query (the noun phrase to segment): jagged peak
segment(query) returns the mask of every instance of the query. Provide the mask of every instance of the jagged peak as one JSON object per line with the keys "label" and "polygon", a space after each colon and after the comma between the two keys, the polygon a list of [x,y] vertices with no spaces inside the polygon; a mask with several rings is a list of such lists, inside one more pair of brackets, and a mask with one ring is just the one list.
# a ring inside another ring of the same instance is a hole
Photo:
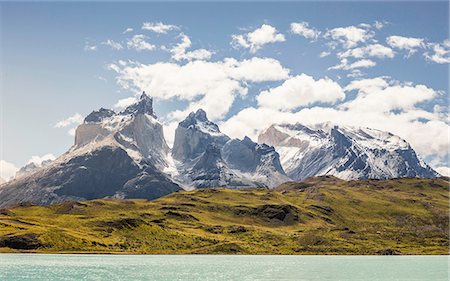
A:
{"label": "jagged peak", "polygon": [[96,110],[92,111],[89,115],[85,117],[84,121],[85,123],[96,122],[101,122],[103,119],[111,117],[115,115],[116,113],[116,112],[110,109],[107,109],[102,107],[98,110]]}
{"label": "jagged peak", "polygon": [[150,115],[156,118],[156,116],[153,111],[153,98],[149,96],[143,90],[143,92],[140,97],[139,101],[129,106],[123,111],[119,114],[125,115],[129,115],[146,114]]}
{"label": "jagged peak", "polygon": [[192,128],[203,132],[208,134],[217,135],[219,134],[222,135],[218,126],[218,125],[208,119],[206,113],[203,109],[199,109],[195,112],[191,112],[184,120],[179,123],[179,126],[186,128]]}
{"label": "jagged peak", "polygon": [[195,113],[194,111],[189,114],[184,121],[188,120],[193,121],[208,122],[209,120],[206,113],[203,109],[198,109]]}
{"label": "jagged peak", "polygon": [[195,113],[194,115],[197,120],[204,121],[209,121],[207,117],[207,116],[206,112],[202,109],[198,109]]}

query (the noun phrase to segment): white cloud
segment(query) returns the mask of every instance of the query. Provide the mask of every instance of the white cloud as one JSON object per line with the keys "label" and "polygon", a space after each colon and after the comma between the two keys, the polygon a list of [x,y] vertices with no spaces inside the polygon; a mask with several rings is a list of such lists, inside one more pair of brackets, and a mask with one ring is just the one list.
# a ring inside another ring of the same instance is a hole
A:
{"label": "white cloud", "polygon": [[281,86],[262,92],[257,96],[258,106],[282,110],[291,110],[303,106],[310,105],[316,103],[324,103],[333,104],[345,98],[345,94],[339,84],[327,78],[316,80],[312,77],[305,74],[303,74],[290,78],[284,82]]}
{"label": "white cloud", "polygon": [[54,125],[54,128],[61,128],[72,127],[68,129],[68,134],[72,136],[75,136],[75,130],[78,125],[82,123],[83,123],[84,119],[82,115],[78,113],[75,113],[75,114],[65,119],[58,122]]}
{"label": "white cloud", "polygon": [[127,98],[121,99],[114,105],[114,108],[120,109],[124,109],[129,106],[137,102],[137,101],[136,97],[131,97]]}
{"label": "white cloud", "polygon": [[355,112],[376,111],[387,113],[396,110],[400,110],[404,111],[411,110],[415,110],[415,104],[433,99],[437,96],[437,92],[432,89],[422,85],[411,86],[407,84],[403,85],[390,85],[385,81],[384,85],[379,79],[385,80],[385,78],[376,78],[376,80],[372,79],[367,79],[363,80],[358,83],[350,83],[345,89],[358,90],[358,94],[356,98],[341,105],[341,107]]}
{"label": "white cloud", "polygon": [[300,23],[293,22],[295,23],[291,23],[290,28],[292,33],[300,35],[308,39],[310,39],[314,40],[318,38],[321,32],[316,29],[309,27],[309,23],[305,22],[298,22]]}
{"label": "white cloud", "polygon": [[135,35],[130,39],[128,40],[127,45],[129,49],[136,49],[137,51],[148,50],[154,50],[156,46],[146,41],[148,38],[147,36],[140,34],[136,35]]}
{"label": "white cloud", "polygon": [[248,93],[248,84],[269,81],[275,81],[288,78],[289,71],[281,66],[280,62],[274,59],[254,57],[250,59],[240,61],[230,58],[215,62],[197,60],[181,65],[174,63],[157,63],[153,64],[125,63],[112,64],[109,68],[117,72],[117,81],[123,88],[138,92],[147,91],[155,97],[163,100],[176,99],[190,101],[188,108],[171,113],[170,118],[178,120],[184,118],[189,112],[202,107],[212,119],[220,119],[228,112],[237,95],[244,96]]}
{"label": "white cloud", "polygon": [[115,50],[119,50],[123,49],[123,48],[122,44],[113,40],[109,39],[101,43],[102,44],[110,47]]}
{"label": "white cloud", "polygon": [[173,144],[175,139],[175,131],[178,126],[179,122],[175,122],[169,122],[162,124],[164,125],[163,128],[164,137],[169,147],[173,148]]}
{"label": "white cloud", "polygon": [[270,43],[281,42],[285,41],[285,36],[277,31],[275,27],[267,24],[263,24],[260,28],[255,29],[254,31],[239,35],[232,35],[232,45],[236,48],[243,47],[241,48],[246,48],[250,49],[250,52],[254,53],[265,45]]}
{"label": "white cloud", "polygon": [[424,54],[426,58],[430,61],[440,64],[450,63],[450,40],[446,39],[442,44],[435,43],[431,43],[430,45],[434,53],[432,54],[431,55],[428,51]]}
{"label": "white cloud", "polygon": [[382,29],[385,25],[386,23],[385,22],[375,21],[376,22],[372,25],[377,29],[379,30]]}
{"label": "white cloud", "polygon": [[0,160],[0,177],[6,181],[10,180],[15,174],[19,169],[20,168],[16,167],[13,163],[8,162],[4,160]]}
{"label": "white cloud", "polygon": [[187,51],[187,49],[191,47],[192,43],[189,37],[182,33],[178,36],[181,38],[181,42],[171,49],[169,50],[172,54],[172,58],[177,61],[185,60],[189,61],[196,60],[209,60],[213,54],[213,52],[205,49],[198,49],[191,51]]}
{"label": "white cloud", "polygon": [[389,36],[386,40],[387,44],[393,48],[395,48],[408,51],[408,56],[410,56],[416,52],[419,48],[424,48],[425,46],[424,39],[420,38],[409,37],[397,36]]}
{"label": "white cloud", "polygon": [[373,67],[377,64],[373,61],[368,59],[364,59],[356,61],[352,63],[349,63],[347,59],[345,58],[341,60],[340,64],[328,68],[328,70],[353,70],[359,68],[368,68]]}
{"label": "white cloud", "polygon": [[385,77],[377,77],[377,78],[354,81],[345,87],[345,91],[357,90],[356,99],[344,103],[334,108],[317,106],[309,108],[303,108],[297,111],[285,111],[267,107],[249,108],[244,109],[221,124],[222,131],[233,137],[242,137],[247,135],[256,140],[258,133],[273,123],[294,123],[299,122],[307,125],[330,121],[342,125],[369,127],[391,132],[407,140],[421,156],[430,157],[437,157],[444,160],[448,155],[450,126],[436,114],[419,108],[420,103],[433,100],[438,93],[434,90],[423,85],[402,84],[389,80]]}
{"label": "white cloud", "polygon": [[386,88],[390,85],[387,81],[388,77],[377,77],[375,78],[363,79],[351,81],[344,89],[346,91],[358,90],[359,92],[368,94],[366,93],[374,92]]}
{"label": "white cloud", "polygon": [[57,128],[62,128],[67,127],[71,125],[77,125],[83,122],[83,117],[81,114],[77,113],[75,113],[75,114],[67,118],[56,123],[54,127]]}
{"label": "white cloud", "polygon": [[42,156],[38,156],[36,155],[31,157],[29,161],[28,160],[28,164],[33,163],[39,166],[43,163],[42,162],[50,160],[52,161],[56,158],[53,154],[49,153]]}
{"label": "white cloud", "polygon": [[338,57],[343,58],[351,57],[356,58],[366,58],[370,57],[383,58],[393,58],[394,56],[394,52],[391,48],[384,46],[380,44],[371,44],[366,46],[365,46],[347,50],[338,54]]}
{"label": "white cloud", "polygon": [[97,51],[97,46],[86,42],[84,48],[85,51]]}
{"label": "white cloud", "polygon": [[132,28],[127,28],[121,33],[123,34],[130,33],[128,32],[133,32],[134,29]]}
{"label": "white cloud", "polygon": [[148,30],[153,32],[158,33],[164,34],[172,30],[179,29],[179,27],[175,25],[165,24],[161,22],[155,22],[157,23],[151,22],[144,22],[142,26],[143,31],[144,30]]}
{"label": "white cloud", "polygon": [[446,166],[438,166],[440,167],[435,167],[435,170],[440,174],[443,176],[445,176],[450,177],[450,167]]}
{"label": "white cloud", "polygon": [[342,44],[344,48],[351,48],[355,47],[360,43],[364,43],[370,39],[375,35],[370,30],[354,26],[349,26],[347,27],[340,27],[328,30],[325,36],[337,41]]}
{"label": "white cloud", "polygon": [[329,55],[332,53],[328,51],[324,51],[320,53],[319,56],[321,58],[329,56]]}

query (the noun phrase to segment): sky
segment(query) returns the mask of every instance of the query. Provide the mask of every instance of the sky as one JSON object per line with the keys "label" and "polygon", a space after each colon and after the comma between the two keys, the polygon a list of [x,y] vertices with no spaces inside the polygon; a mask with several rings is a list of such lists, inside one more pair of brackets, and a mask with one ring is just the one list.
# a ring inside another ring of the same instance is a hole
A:
{"label": "sky", "polygon": [[191,111],[202,107],[211,119],[219,124],[222,131],[233,137],[249,136],[256,141],[259,132],[274,123],[297,123],[311,124],[330,121],[342,125],[369,127],[392,132],[407,140],[419,155],[442,174],[449,174],[449,74],[450,52],[448,2],[274,2],[218,3],[196,2],[170,3],[72,2],[60,3],[0,2],[1,82],[1,100],[0,177],[10,179],[17,169],[30,162],[38,163],[61,155],[73,145],[75,128],[90,111],[105,107],[118,111],[135,100],[142,91],[154,97],[156,115],[164,123],[167,142],[172,144],[175,126]]}

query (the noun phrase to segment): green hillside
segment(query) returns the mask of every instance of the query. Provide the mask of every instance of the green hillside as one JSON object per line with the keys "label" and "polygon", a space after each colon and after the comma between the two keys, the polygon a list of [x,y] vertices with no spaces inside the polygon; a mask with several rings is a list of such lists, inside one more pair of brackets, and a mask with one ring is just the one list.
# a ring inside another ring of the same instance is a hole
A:
{"label": "green hillside", "polygon": [[287,183],[271,191],[264,189],[234,190],[220,188],[202,189],[189,192],[178,192],[151,202],[139,199],[133,200],[108,199],[80,202],[72,202],[44,207],[23,205],[8,209],[0,209],[0,252],[95,253],[206,254],[433,254],[449,254],[449,182],[444,179],[408,179],[357,181],[346,182],[332,177],[318,177],[299,183]]}

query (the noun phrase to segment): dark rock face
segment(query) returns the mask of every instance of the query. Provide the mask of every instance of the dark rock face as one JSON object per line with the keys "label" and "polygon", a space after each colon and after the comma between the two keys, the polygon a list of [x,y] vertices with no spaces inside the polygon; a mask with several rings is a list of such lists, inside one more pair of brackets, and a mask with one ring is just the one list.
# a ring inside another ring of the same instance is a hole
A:
{"label": "dark rock face", "polygon": [[93,122],[100,122],[104,119],[109,118],[115,115],[116,114],[113,110],[102,108],[101,107],[98,111],[94,111],[89,114],[84,120],[84,122],[88,123]]}
{"label": "dark rock face", "polygon": [[141,163],[142,168],[134,162],[121,147],[111,147],[105,146],[91,152],[74,157],[65,162],[40,171],[30,177],[25,177],[11,182],[0,189],[1,206],[6,206],[25,201],[43,205],[71,200],[88,200],[106,197],[139,198],[154,199],[181,189],[149,163]]}
{"label": "dark rock face", "polygon": [[129,115],[146,114],[150,115],[156,118],[153,111],[153,99],[150,97],[144,92],[143,92],[138,103],[129,106],[123,111],[119,114],[125,115]]}
{"label": "dark rock face", "polygon": [[269,223],[282,224],[291,224],[299,221],[299,212],[297,208],[289,204],[279,205],[265,204],[267,205],[263,205],[253,208],[238,208],[233,211],[235,215],[242,216],[240,215],[248,216],[252,216],[257,217]]}
{"label": "dark rock face", "polygon": [[58,172],[59,177],[43,178],[40,183],[43,186],[61,185],[61,187],[55,190],[55,194],[62,196],[72,196],[85,198],[89,200],[108,196],[112,196],[131,178],[137,175],[141,171],[124,150],[117,148],[112,148],[104,147],[91,153],[91,154],[82,156],[71,159]]}
{"label": "dark rock face", "polygon": [[268,165],[274,168],[278,173],[284,174],[283,168],[281,166],[278,153],[275,151],[274,147],[263,144],[258,144],[254,142],[246,136],[243,140],[235,139],[229,141],[223,146],[222,151],[223,158],[230,167],[245,172],[256,172],[259,166],[264,165]]}
{"label": "dark rock face", "polygon": [[0,237],[0,248],[5,247],[12,248],[10,249],[28,250],[32,250],[37,249],[43,246],[38,239],[38,238],[36,234],[22,234],[24,235],[8,236]]}
{"label": "dark rock face", "polygon": [[116,229],[132,229],[138,227],[143,224],[145,224],[145,221],[141,219],[137,218],[122,218],[120,219],[110,221],[100,222],[99,221],[99,226],[104,227],[106,227]]}
{"label": "dark rock face", "polygon": [[190,170],[188,174],[189,177],[193,182],[196,187],[212,187],[231,186],[229,187],[238,186],[246,186],[249,184],[244,182],[234,173],[227,167],[223,160],[221,156],[220,150],[216,145],[209,144],[202,155],[198,159]]}

